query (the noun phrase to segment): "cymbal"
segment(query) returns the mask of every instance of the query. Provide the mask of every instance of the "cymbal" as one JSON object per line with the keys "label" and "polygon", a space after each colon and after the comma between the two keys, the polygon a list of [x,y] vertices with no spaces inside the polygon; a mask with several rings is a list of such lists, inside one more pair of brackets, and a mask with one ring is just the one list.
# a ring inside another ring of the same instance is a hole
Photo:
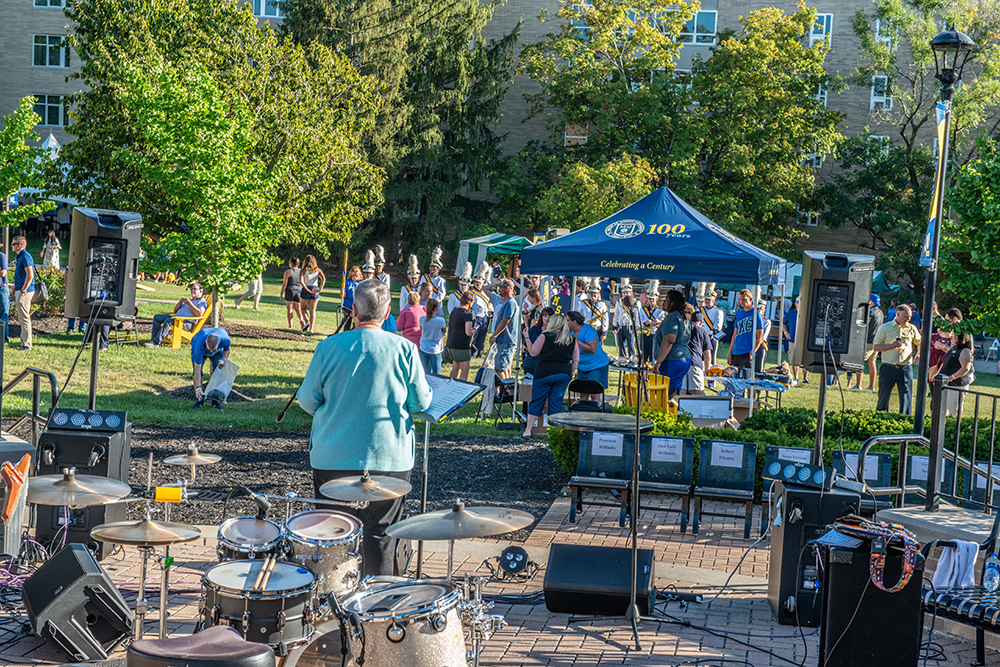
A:
{"label": "cymbal", "polygon": [[392,537],[415,540],[451,540],[499,535],[526,527],[535,520],[531,514],[522,511],[505,508],[491,507],[478,507],[466,510],[464,503],[456,502],[451,509],[437,511],[411,517],[389,527],[385,532]]}
{"label": "cymbal", "polygon": [[320,493],[330,499],[345,501],[377,501],[388,500],[406,495],[412,490],[412,486],[404,480],[385,476],[371,476],[366,474],[359,477],[347,477],[331,480],[323,484],[320,488]]}
{"label": "cymbal", "polygon": [[187,453],[166,458],[163,462],[170,465],[202,465],[218,463],[221,459],[221,456],[212,454],[200,454],[197,448],[188,448]]}
{"label": "cymbal", "polygon": [[116,501],[130,494],[131,488],[127,483],[104,477],[82,475],[77,477],[75,469],[69,468],[60,475],[47,475],[30,477],[28,483],[27,502],[31,504],[78,507],[104,504]]}
{"label": "cymbal", "polygon": [[156,546],[193,541],[201,536],[200,530],[194,526],[178,523],[159,522],[147,519],[135,522],[129,521],[103,524],[96,527],[90,532],[93,538],[102,541],[128,545],[145,546]]}

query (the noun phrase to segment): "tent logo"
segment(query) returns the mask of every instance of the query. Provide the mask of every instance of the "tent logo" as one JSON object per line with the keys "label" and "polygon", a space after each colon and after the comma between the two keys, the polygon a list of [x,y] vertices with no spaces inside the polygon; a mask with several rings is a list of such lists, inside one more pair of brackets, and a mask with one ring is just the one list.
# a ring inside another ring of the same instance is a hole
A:
{"label": "tent logo", "polygon": [[627,239],[635,237],[643,233],[644,229],[644,225],[641,221],[632,219],[627,219],[614,222],[608,225],[605,231],[607,236],[617,239]]}

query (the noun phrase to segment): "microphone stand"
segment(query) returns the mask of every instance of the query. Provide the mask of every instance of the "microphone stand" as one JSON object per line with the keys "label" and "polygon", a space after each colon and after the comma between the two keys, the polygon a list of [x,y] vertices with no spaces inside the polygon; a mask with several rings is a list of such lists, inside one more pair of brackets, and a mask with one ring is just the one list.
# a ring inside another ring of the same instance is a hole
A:
{"label": "microphone stand", "polygon": [[[650,622],[661,624],[688,625],[683,621],[641,615],[637,606],[638,562],[637,527],[639,507],[639,475],[641,468],[640,448],[641,426],[641,409],[643,397],[646,391],[645,361],[642,350],[637,350],[639,362],[636,374],[636,386],[635,425],[632,467],[632,474],[625,491],[631,493],[630,499],[631,523],[630,529],[631,555],[630,603],[623,616],[571,617],[567,622],[626,621],[631,625],[636,651],[641,650],[638,631],[638,622]],[[632,311],[631,316],[633,331],[637,331],[637,311],[634,301],[631,297],[624,305]],[[650,608],[652,612],[656,599],[655,592]]]}

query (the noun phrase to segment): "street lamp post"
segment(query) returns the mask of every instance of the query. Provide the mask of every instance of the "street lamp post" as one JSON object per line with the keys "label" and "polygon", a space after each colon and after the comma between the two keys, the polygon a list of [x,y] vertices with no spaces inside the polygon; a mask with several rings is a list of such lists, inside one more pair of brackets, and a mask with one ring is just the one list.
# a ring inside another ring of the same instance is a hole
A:
{"label": "street lamp post", "polygon": [[923,435],[926,406],[926,390],[928,383],[930,344],[936,288],[936,281],[943,213],[945,181],[949,152],[951,109],[955,86],[961,80],[963,69],[976,45],[973,40],[953,27],[940,34],[930,42],[935,58],[936,78],[941,84],[941,103],[944,108],[944,133],[940,141],[938,166],[936,175],[932,238],[929,245],[930,257],[926,264],[921,329],[921,341],[917,384],[913,391],[915,405],[914,420],[914,433]]}

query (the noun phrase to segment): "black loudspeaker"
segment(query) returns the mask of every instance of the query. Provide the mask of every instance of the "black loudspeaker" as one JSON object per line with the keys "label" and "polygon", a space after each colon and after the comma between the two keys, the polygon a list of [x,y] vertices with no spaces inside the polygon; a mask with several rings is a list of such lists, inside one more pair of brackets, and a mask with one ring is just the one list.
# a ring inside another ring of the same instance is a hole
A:
{"label": "black loudspeaker", "polygon": [[70,251],[66,284],[65,313],[67,317],[81,317],[100,325],[115,324],[119,321],[135,319],[136,286],[143,219],[136,213],[77,207],[73,212]]}
{"label": "black loudspeaker", "polygon": [[[922,623],[921,594],[924,560],[920,554],[909,582],[901,591],[890,593],[876,587],[870,578],[870,542],[864,541],[856,548],[824,547],[825,582],[823,596],[823,622],[821,626],[818,664],[828,667],[855,667],[859,665],[892,665],[896,667],[916,667],[919,661]],[[883,583],[890,588],[898,581],[903,559],[901,550],[890,546],[887,552]]]}
{"label": "black loudspeaker", "polygon": [[86,547],[79,544],[71,544],[57,553],[25,581],[22,588],[22,597],[34,632],[75,661],[107,660],[109,653],[130,635],[134,617],[123,597]]}
{"label": "black loudspeaker", "polygon": [[[631,548],[589,546],[565,544],[552,544],[543,584],[546,607],[551,612],[576,614],[621,616],[626,612],[631,598]],[[639,549],[637,553],[638,580],[636,602],[641,615],[650,615],[656,600],[653,550]]]}
{"label": "black loudspeaker", "polygon": [[825,370],[832,373],[834,366],[841,370],[856,372],[862,371],[865,366],[864,356],[867,339],[867,324],[875,259],[870,255],[843,254],[806,251],[803,255],[799,312],[797,321],[792,366],[802,366],[812,372],[821,373]]}
{"label": "black loudspeaker", "polygon": [[[54,414],[50,424],[61,423],[62,428],[49,428],[41,434],[36,455],[38,464],[37,473],[43,475],[60,474],[64,468],[75,468],[77,475],[93,475],[128,482],[131,453],[131,424],[126,421],[124,412],[116,412],[60,409]],[[66,509],[62,507],[38,505],[36,509],[36,539],[41,542],[51,540],[58,535],[62,542],[62,528],[68,518],[67,543],[80,543],[88,546],[100,561],[110,553],[113,545],[90,538],[90,530],[101,524],[127,520],[126,504],[114,504]],[[101,424],[95,427],[99,419]]]}
{"label": "black loudspeaker", "polygon": [[822,577],[811,549],[802,554],[806,544],[827,532],[827,526],[842,516],[857,513],[859,498],[856,493],[837,488],[828,491],[775,481],[773,517],[768,580],[768,599],[776,620],[781,624],[819,627],[822,607]]}

